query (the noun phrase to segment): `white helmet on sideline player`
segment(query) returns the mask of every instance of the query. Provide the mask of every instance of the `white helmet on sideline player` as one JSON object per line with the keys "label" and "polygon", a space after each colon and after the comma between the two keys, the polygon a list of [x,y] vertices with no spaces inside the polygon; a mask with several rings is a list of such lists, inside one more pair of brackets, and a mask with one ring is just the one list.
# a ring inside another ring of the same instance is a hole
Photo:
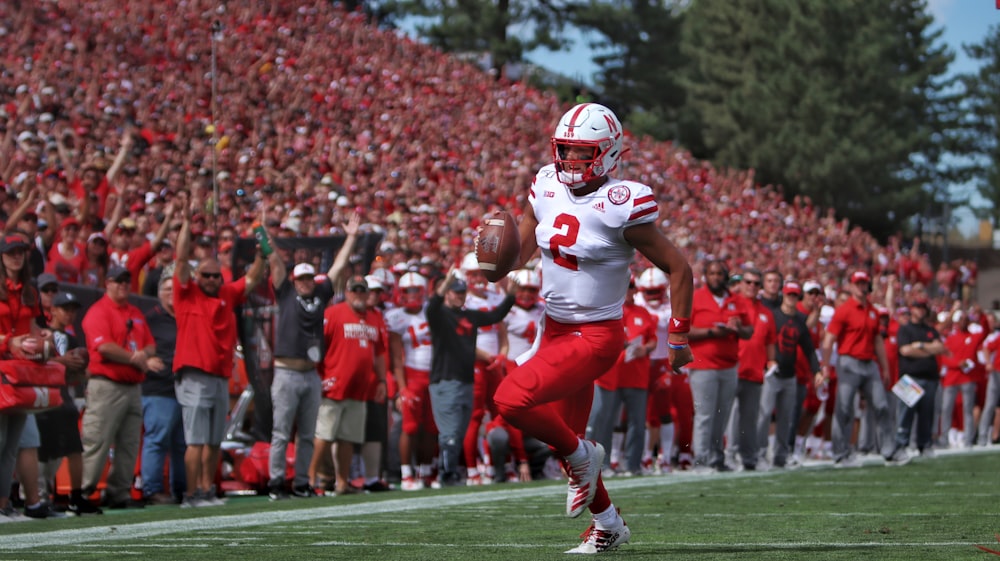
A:
{"label": "white helmet on sideline player", "polygon": [[641,272],[636,281],[636,286],[642,293],[644,301],[650,304],[656,305],[665,300],[667,286],[669,282],[667,277],[663,271],[655,267],[651,267]]}
{"label": "white helmet on sideline player", "polygon": [[463,258],[460,265],[460,270],[464,272],[477,271],[481,269],[479,265],[478,259],[474,251],[466,254]]}
{"label": "white helmet on sideline player", "polygon": [[414,272],[406,272],[399,280],[397,285],[399,305],[410,312],[419,311],[423,306],[427,288],[427,279],[418,273]]}
{"label": "white helmet on sideline player", "polygon": [[[575,106],[561,117],[551,139],[554,160],[558,180],[572,189],[578,189],[593,179],[611,174],[616,170],[623,151],[623,130],[620,122],[615,113],[606,107],[595,103],[583,103]],[[567,149],[573,147],[586,147],[592,150],[591,158],[577,160],[567,160]],[[587,165],[582,172],[572,171],[568,168],[581,162]]]}
{"label": "white helmet on sideline player", "polygon": [[520,307],[524,309],[529,309],[538,303],[539,299],[538,295],[541,285],[541,280],[540,276],[536,271],[528,269],[521,269],[510,273],[510,280],[516,284],[515,295],[515,303]]}

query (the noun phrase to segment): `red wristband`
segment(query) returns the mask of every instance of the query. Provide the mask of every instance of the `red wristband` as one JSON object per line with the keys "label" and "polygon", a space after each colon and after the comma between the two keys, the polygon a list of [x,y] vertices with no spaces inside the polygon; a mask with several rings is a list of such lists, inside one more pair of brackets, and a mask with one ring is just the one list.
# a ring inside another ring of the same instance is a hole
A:
{"label": "red wristband", "polygon": [[687,334],[690,330],[690,318],[682,318],[672,317],[669,322],[668,333]]}

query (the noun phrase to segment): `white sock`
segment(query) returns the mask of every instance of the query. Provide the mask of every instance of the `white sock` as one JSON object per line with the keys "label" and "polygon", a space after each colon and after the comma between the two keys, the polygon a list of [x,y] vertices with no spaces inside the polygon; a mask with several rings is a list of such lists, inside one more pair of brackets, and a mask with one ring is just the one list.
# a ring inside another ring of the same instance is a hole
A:
{"label": "white sock", "polygon": [[669,461],[672,456],[672,452],[675,428],[674,423],[669,423],[661,426],[660,431],[660,455]]}
{"label": "white sock", "polygon": [[625,434],[622,432],[613,432],[611,445],[612,449],[610,452],[610,462],[614,465],[621,464],[623,447],[625,438]]}
{"label": "white sock", "polygon": [[612,503],[606,510],[592,516],[596,528],[604,530],[613,530],[621,527],[622,521],[617,511],[617,510]]}
{"label": "white sock", "polygon": [[419,477],[423,478],[424,477],[430,477],[433,473],[433,466],[430,464],[420,464],[417,468]]}
{"label": "white sock", "polygon": [[587,457],[587,451],[585,447],[582,439],[578,439],[578,446],[576,450],[569,455],[565,457],[566,461],[572,464],[578,463],[584,461]]}
{"label": "white sock", "polygon": [[401,476],[403,479],[412,478],[413,476],[413,466],[404,464],[400,466],[401,472]]}
{"label": "white sock", "polygon": [[469,467],[471,468],[467,468],[467,473],[469,478],[471,478],[479,476],[479,471],[474,467]]}

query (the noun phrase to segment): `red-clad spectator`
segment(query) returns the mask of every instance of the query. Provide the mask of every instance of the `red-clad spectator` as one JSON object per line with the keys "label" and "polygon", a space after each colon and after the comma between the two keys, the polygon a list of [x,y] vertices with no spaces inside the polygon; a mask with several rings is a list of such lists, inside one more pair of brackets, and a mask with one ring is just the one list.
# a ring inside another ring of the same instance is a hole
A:
{"label": "red-clad spectator", "polygon": [[737,365],[739,357],[739,340],[751,338],[754,331],[754,321],[746,299],[742,295],[729,292],[729,270],[723,262],[715,260],[705,265],[705,284],[694,291],[692,305],[690,343],[694,360],[688,365],[694,406],[693,444],[696,468],[731,471],[725,462],[723,438],[737,389]]}
{"label": "red-clad spectator", "polygon": [[114,266],[107,271],[105,295],[89,308],[82,323],[89,355],[89,373],[86,392],[87,402],[81,425],[81,437],[83,445],[83,491],[89,495],[95,491],[104,471],[110,449],[114,447],[114,456],[105,491],[105,500],[110,508],[142,507],[143,503],[134,501],[129,497],[139,451],[143,421],[140,383],[149,369],[160,370],[165,366],[156,353],[155,343],[142,311],[128,302],[130,274],[124,267]]}
{"label": "red-clad spectator", "polygon": [[321,460],[333,453],[336,477],[334,492],[339,495],[360,492],[350,484],[350,467],[355,444],[363,444],[365,435],[366,403],[370,388],[372,371],[376,373],[376,399],[384,400],[386,396],[386,371],[385,354],[387,346],[385,330],[379,328],[376,312],[367,306],[368,284],[364,277],[354,275],[346,284],[346,301],[327,308],[324,317],[324,335],[326,350],[320,369],[323,381],[323,398],[317,423],[314,453],[309,471],[313,487],[324,488],[327,482],[317,481],[317,471]]}
{"label": "red-clad spectator", "polygon": [[213,480],[216,472],[229,404],[228,380],[232,376],[234,352],[237,341],[235,310],[257,286],[264,276],[264,261],[259,252],[245,276],[230,283],[223,283],[218,261],[211,258],[202,260],[193,268],[190,262],[190,213],[186,208],[178,241],[176,268],[174,274],[174,305],[177,322],[177,349],[173,364],[178,377],[177,398],[183,410],[185,439],[188,446],[185,456],[188,488],[181,506],[191,507],[221,504],[215,495]]}
{"label": "red-clad spectator", "polygon": [[[975,407],[983,405],[976,400],[983,395],[977,391],[977,386],[985,381],[985,369],[979,358],[979,351],[990,331],[981,326],[974,332],[970,328],[969,313],[957,308],[952,314],[953,331],[945,337],[944,344],[948,352],[943,355],[942,362],[946,369],[942,380],[941,433],[940,446],[945,448],[958,445],[970,448],[975,443],[976,431]],[[953,426],[953,416],[956,399],[960,393],[962,402],[962,436],[960,441],[951,442],[949,432]]]}
{"label": "red-clad spectator", "polygon": [[49,251],[45,272],[54,274],[60,282],[75,284],[83,280],[83,270],[87,264],[87,256],[85,246],[78,242],[81,231],[81,224],[75,217],[69,217],[62,220],[59,226],[59,238]]}

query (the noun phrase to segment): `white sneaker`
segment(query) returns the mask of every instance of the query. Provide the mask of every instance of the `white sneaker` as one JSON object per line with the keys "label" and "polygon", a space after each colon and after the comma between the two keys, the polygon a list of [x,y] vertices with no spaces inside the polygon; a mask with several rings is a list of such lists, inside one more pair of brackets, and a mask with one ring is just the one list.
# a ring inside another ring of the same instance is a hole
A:
{"label": "white sneaker", "polygon": [[586,459],[575,464],[567,463],[569,480],[566,507],[566,515],[572,518],[578,517],[589,505],[594,499],[605,455],[605,452],[601,444],[583,440],[583,445],[587,454]]}
{"label": "white sneaker", "polygon": [[184,495],[184,496],[180,505],[180,508],[198,508],[207,505],[204,505],[199,491],[197,491],[192,495]]}
{"label": "white sneaker", "polygon": [[423,482],[421,479],[414,477],[408,477],[402,479],[401,486],[402,491],[416,491],[423,490],[425,487]]}
{"label": "white sneaker", "polygon": [[887,466],[900,466],[908,464],[912,459],[912,457],[905,448],[900,447],[896,449],[890,457],[884,459]]}
{"label": "white sneaker", "polygon": [[859,467],[862,465],[858,457],[854,454],[850,454],[839,459],[834,461],[834,468],[852,468]]}
{"label": "white sneaker", "polygon": [[620,529],[614,530],[599,530],[593,523],[580,537],[584,539],[580,545],[564,552],[568,554],[598,554],[616,549],[629,541],[631,533],[627,525],[623,521]]}

